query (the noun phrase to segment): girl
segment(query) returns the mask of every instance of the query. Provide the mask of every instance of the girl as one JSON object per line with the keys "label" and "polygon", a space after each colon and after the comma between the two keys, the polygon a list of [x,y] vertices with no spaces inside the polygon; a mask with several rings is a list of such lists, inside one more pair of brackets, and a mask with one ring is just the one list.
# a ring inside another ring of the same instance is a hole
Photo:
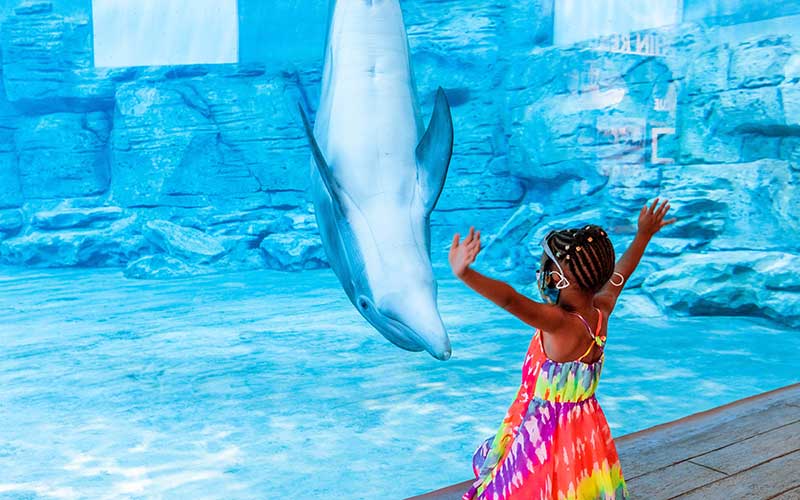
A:
{"label": "girl", "polygon": [[485,440],[474,453],[472,463],[476,480],[461,500],[533,500],[546,499],[603,500],[628,498],[628,491],[608,424],[595,396],[604,357],[607,320],[613,310],[624,283],[636,268],[652,235],[677,219],[662,221],[670,206],[665,199],[659,207],[657,197],[651,206],[644,205],[639,214],[637,234],[628,249],[615,265],[614,247],[603,228],[592,224],[577,228],[549,232],[541,242],[544,250],[536,281],[545,304],[531,300],[503,282],[484,276],[469,267],[480,250],[480,233],[471,228],[463,243],[459,243],[459,234],[455,233],[449,255],[449,261],[454,274],[479,293],[536,329],[523,362],[521,386],[496,434]]}

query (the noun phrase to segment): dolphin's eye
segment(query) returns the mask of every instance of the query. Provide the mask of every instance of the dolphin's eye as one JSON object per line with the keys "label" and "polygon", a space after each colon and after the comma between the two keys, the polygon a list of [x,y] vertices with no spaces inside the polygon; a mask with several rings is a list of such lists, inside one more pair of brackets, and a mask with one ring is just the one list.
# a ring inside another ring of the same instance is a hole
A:
{"label": "dolphin's eye", "polygon": [[360,299],[359,301],[359,305],[364,309],[366,310],[368,308],[368,304],[365,299]]}

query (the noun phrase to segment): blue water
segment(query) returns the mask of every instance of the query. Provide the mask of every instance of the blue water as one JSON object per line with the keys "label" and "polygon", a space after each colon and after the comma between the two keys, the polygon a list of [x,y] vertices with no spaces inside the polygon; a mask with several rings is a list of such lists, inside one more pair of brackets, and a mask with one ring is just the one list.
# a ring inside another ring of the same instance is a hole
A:
{"label": "blue water", "polygon": [[[119,270],[5,270],[0,275],[0,473],[0,498],[218,498],[222,499],[309,498],[377,499],[407,497],[470,478],[470,456],[479,442],[494,433],[517,390],[524,353],[533,330],[447,275],[440,278],[439,304],[453,344],[453,358],[443,363],[424,353],[402,352],[369,327],[350,305],[330,269],[297,273],[270,271],[212,275],[165,282],[126,280]],[[644,319],[611,316],[606,362],[597,394],[615,437],[797,381],[796,354],[800,349],[800,336],[762,320],[742,317]]]}

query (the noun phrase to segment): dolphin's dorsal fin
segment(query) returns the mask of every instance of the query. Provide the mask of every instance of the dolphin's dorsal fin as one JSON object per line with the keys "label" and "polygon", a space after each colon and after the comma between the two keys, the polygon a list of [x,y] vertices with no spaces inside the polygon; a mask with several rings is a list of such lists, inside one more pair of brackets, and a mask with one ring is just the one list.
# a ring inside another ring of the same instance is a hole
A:
{"label": "dolphin's dorsal fin", "polygon": [[324,185],[335,207],[339,210],[340,214],[345,214],[345,206],[340,195],[343,191],[342,186],[332,174],[327,162],[314,136],[313,131],[307,116],[302,106],[298,102],[298,107],[302,118],[304,129],[312,150],[312,154]]}
{"label": "dolphin's dorsal fin", "polygon": [[443,89],[439,86],[436,96],[434,110],[428,127],[416,149],[416,155],[418,167],[417,175],[427,215],[435,207],[444,185],[453,149],[453,123],[449,103]]}

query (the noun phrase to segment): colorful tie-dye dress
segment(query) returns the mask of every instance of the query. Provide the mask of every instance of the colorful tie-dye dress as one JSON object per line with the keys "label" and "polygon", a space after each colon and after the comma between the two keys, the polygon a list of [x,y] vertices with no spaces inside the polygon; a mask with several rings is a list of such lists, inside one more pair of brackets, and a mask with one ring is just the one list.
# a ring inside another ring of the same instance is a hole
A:
{"label": "colorful tie-dye dress", "polygon": [[[488,438],[477,449],[473,457],[473,471],[477,479],[461,500],[615,500],[628,498],[628,492],[616,450],[607,421],[595,395],[605,355],[593,363],[575,361],[559,363],[548,359],[544,352],[541,331],[537,330],[530,343],[522,370],[522,383],[496,435]],[[603,347],[603,342],[593,335],[597,343]]]}

